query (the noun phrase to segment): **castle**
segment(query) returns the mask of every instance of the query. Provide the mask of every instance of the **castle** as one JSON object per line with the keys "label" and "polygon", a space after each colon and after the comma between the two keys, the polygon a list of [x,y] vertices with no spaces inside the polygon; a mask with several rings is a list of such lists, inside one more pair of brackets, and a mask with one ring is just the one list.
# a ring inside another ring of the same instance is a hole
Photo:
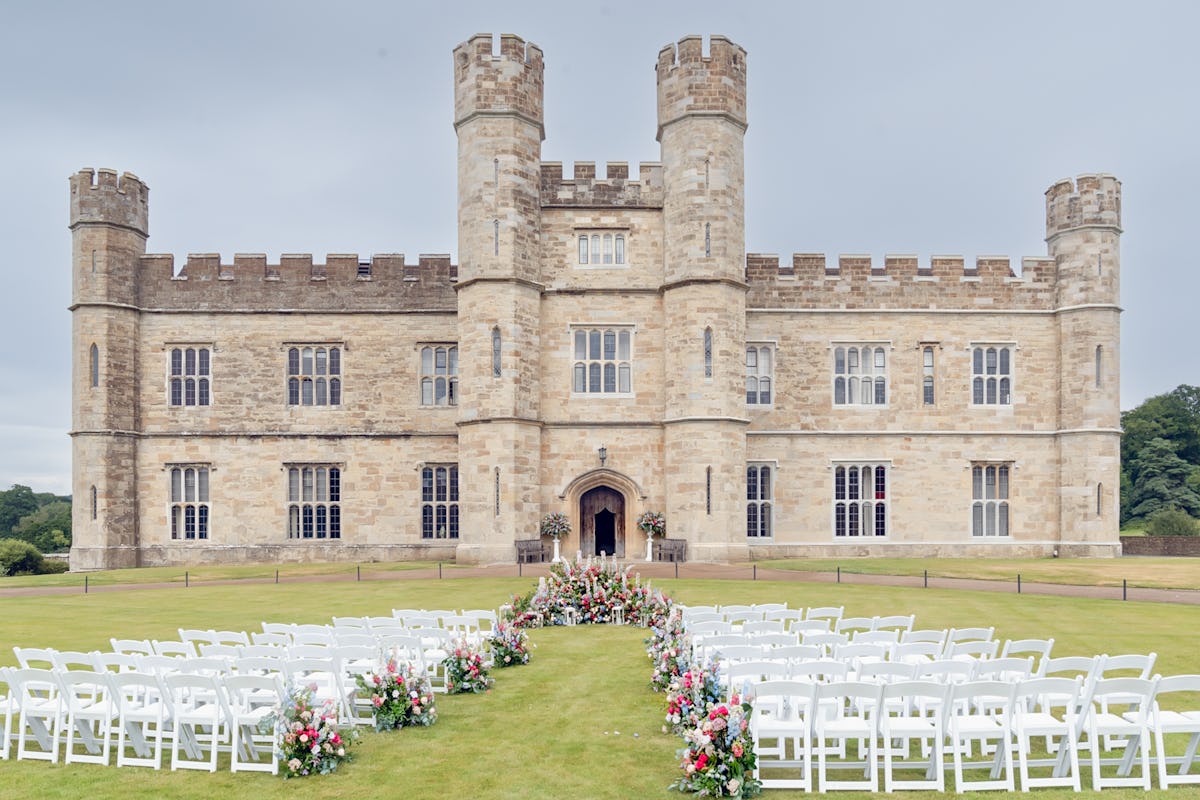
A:
{"label": "castle", "polygon": [[540,157],[543,128],[543,54],[516,36],[477,35],[453,52],[458,168],[458,266],[447,256],[312,256],[190,255],[179,270],[171,255],[147,255],[148,189],[135,175],[85,169],[70,178],[70,226],[73,242],[73,569],[249,561],[455,559],[461,563],[511,562],[548,512],[567,513],[572,529],[563,550],[645,557],[647,540],[635,521],[646,509],[664,512],[669,539],[684,541],[689,560],[730,561],[790,556],[1109,555],[1118,554],[1120,182],[1104,174],[1059,181],[1046,192],[1046,257],[1024,258],[1018,276],[1007,258],[827,256],[801,253],[786,259],[745,253],[743,156],[746,125],[746,51],[723,37],[689,37],[660,50],[657,66],[659,163],[608,163],[602,179],[592,163],[575,162],[573,175]]}

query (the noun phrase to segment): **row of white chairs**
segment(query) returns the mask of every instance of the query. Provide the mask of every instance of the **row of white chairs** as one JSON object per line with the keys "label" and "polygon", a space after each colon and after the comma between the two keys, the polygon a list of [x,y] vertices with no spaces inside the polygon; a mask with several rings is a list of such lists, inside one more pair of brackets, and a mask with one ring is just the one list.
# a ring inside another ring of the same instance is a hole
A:
{"label": "row of white chairs", "polygon": [[[884,790],[919,789],[945,791],[946,759],[953,761],[954,789],[1015,789],[1014,753],[1018,761],[1021,788],[1061,786],[1080,791],[1080,751],[1089,749],[1092,788],[1121,787],[1151,788],[1151,752],[1156,763],[1159,787],[1200,782],[1200,774],[1192,774],[1200,733],[1200,711],[1163,709],[1160,699],[1176,706],[1184,695],[1194,704],[1200,688],[1200,674],[1160,678],[1107,678],[1089,684],[1081,678],[1032,678],[1020,681],[988,680],[947,683],[925,680],[878,682],[837,680],[825,683],[775,679],[753,683],[750,729],[758,759],[756,774],[766,788],[879,790],[879,772],[883,773]],[[1187,734],[1188,746],[1179,748],[1172,734]],[[856,758],[849,757],[849,743],[857,743]],[[974,758],[974,743],[980,743],[979,758]],[[1035,739],[1046,741],[1045,753]]]}
{"label": "row of white chairs", "polygon": [[685,624],[696,622],[723,621],[737,624],[760,621],[780,621],[789,622],[809,620],[826,622],[829,627],[834,627],[844,614],[844,607],[817,607],[794,609],[788,608],[786,603],[763,603],[763,604],[712,606],[679,606],[681,617]]}
{"label": "row of white chairs", "polygon": [[279,676],[259,674],[213,675],[187,673],[63,671],[34,668],[0,668],[0,683],[5,684],[0,700],[5,735],[0,743],[0,758],[29,759],[57,762],[61,752],[64,763],[110,764],[115,749],[117,766],[163,767],[163,751],[169,748],[171,769],[217,769],[218,753],[229,753],[231,771],[277,772],[273,733],[259,732],[259,723],[281,703],[284,684]]}
{"label": "row of white chairs", "polygon": [[1041,660],[1050,657],[1054,639],[994,640],[948,639],[943,643],[928,641],[900,642],[893,631],[865,631],[852,635],[844,633],[822,632],[797,634],[789,633],[750,631],[738,633],[706,633],[692,637],[693,659],[700,662],[731,646],[774,647],[802,645],[819,649],[821,657],[837,657],[841,654],[865,655],[896,660],[925,660],[951,658],[987,659],[1029,655]]}

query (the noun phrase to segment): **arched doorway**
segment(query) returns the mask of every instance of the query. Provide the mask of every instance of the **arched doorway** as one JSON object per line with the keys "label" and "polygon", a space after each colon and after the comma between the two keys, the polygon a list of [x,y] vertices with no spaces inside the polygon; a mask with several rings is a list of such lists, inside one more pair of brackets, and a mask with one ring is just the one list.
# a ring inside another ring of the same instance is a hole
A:
{"label": "arched doorway", "polygon": [[602,552],[606,554],[621,557],[625,556],[624,511],[624,496],[619,492],[607,486],[599,486],[584,493],[580,500],[580,540],[581,550],[584,555],[598,555]]}

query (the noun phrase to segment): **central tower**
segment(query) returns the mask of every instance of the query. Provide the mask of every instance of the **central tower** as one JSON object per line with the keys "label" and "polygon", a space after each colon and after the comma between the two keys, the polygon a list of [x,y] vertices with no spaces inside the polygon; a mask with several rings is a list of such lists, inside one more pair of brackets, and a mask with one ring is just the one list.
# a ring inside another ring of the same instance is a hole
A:
{"label": "central tower", "polygon": [[457,557],[460,562],[513,561],[515,540],[538,535],[540,451],[539,376],[541,282],[538,250],[541,227],[540,186],[540,149],[543,138],[543,59],[541,50],[513,35],[501,35],[498,55],[494,53],[492,36],[480,33],[454,51],[455,125],[458,143],[458,340],[460,383],[458,434],[462,521]]}
{"label": "central tower", "polygon": [[664,184],[663,234],[664,242],[663,304],[665,329],[674,333],[664,343],[664,443],[667,515],[673,534],[689,540],[689,558],[717,561],[746,559],[744,507],[747,416],[744,405],[746,305],[744,218],[744,136],[746,129],[746,51],[723,37],[712,36],[707,57],[700,37],[687,37],[660,50],[657,66],[658,128]]}

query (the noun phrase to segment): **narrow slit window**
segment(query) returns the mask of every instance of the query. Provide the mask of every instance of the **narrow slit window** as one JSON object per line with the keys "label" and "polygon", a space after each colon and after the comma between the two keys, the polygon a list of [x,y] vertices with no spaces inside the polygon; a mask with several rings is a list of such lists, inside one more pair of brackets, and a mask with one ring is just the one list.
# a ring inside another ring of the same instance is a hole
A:
{"label": "narrow slit window", "polygon": [[713,377],[713,333],[711,327],[706,327],[703,334],[703,344],[704,374],[707,379]]}
{"label": "narrow slit window", "polygon": [[497,326],[492,329],[491,339],[492,351],[492,373],[493,377],[501,377],[501,361],[502,343],[500,330]]}
{"label": "narrow slit window", "polygon": [[711,223],[705,223],[705,235],[704,239],[705,245],[705,257],[711,257]]}
{"label": "narrow slit window", "polygon": [[1103,349],[1101,345],[1097,345],[1095,349],[1095,388],[1101,388],[1103,374],[1102,373],[1102,369]]}
{"label": "narrow slit window", "polygon": [[90,385],[94,388],[99,386],[99,376],[100,370],[98,346],[94,342],[90,347],[89,353]]}
{"label": "narrow slit window", "polygon": [[498,220],[493,220],[494,251],[494,255],[499,256],[499,236],[500,224]]}

